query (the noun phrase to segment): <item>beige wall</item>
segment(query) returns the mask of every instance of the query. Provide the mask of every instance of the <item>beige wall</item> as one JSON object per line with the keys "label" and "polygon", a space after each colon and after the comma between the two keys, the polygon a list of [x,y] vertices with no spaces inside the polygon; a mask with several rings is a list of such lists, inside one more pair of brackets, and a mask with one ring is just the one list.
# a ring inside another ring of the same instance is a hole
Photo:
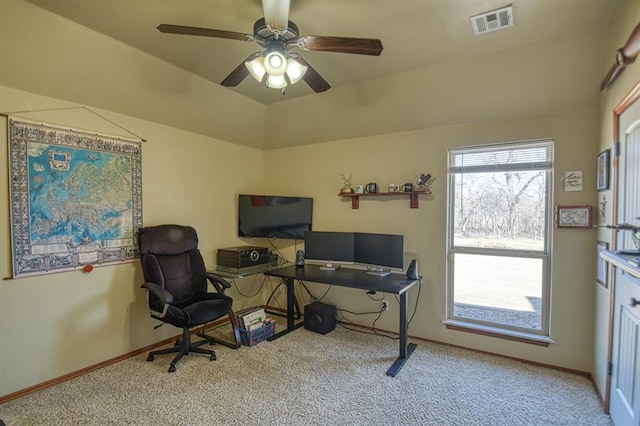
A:
{"label": "beige wall", "polygon": [[[594,277],[592,249],[595,244],[595,231],[555,230],[553,237],[551,337],[557,342],[546,348],[447,330],[441,322],[445,319],[446,291],[445,283],[447,198],[447,151],[449,147],[550,137],[555,140],[555,156],[554,204],[574,205],[595,204],[595,179],[593,163],[596,154],[597,126],[597,112],[595,108],[584,108],[555,114],[489,121],[362,138],[335,141],[307,146],[269,150],[265,152],[265,182],[268,190],[306,194],[314,197],[314,230],[397,233],[405,235],[406,263],[416,257],[424,280],[416,315],[409,331],[411,335],[588,372],[592,364],[592,316]],[[379,184],[414,182],[423,172],[430,172],[434,177],[431,187],[434,196],[421,196],[419,209],[410,209],[408,198],[360,199],[360,209],[352,210],[350,200],[337,197],[342,182],[339,174],[353,174],[353,184],[375,181]],[[380,304],[370,300],[363,292],[333,287],[325,300],[349,311],[374,311]],[[583,170],[586,191],[581,192],[563,192],[561,177],[564,170]],[[392,301],[391,307],[376,324],[380,328],[397,331],[398,304]],[[371,325],[372,318],[348,317],[353,321]],[[412,311],[417,293],[416,289],[410,292]],[[327,287],[316,287],[315,296],[323,294]]]}
{"label": "beige wall", "polygon": [[601,31],[591,30],[564,37],[494,53],[443,63],[345,87],[334,88],[324,93],[295,99],[271,105],[268,110],[267,147],[273,148],[422,129],[512,117],[542,114],[569,109],[596,105],[600,73]]}
{"label": "beige wall", "polygon": [[[636,62],[625,69],[608,89],[601,93],[599,104],[599,135],[598,152],[612,148],[613,136],[613,109],[623,98],[640,80],[640,62]],[[592,369],[595,383],[602,396],[605,391],[606,384],[609,320],[610,288],[605,289],[599,285],[596,289],[594,312],[594,339],[596,343],[594,349],[594,365]],[[623,0],[619,6],[605,44],[605,56],[600,67],[600,73],[603,78],[615,62],[615,51],[625,44],[631,32],[640,20],[640,3],[634,0]],[[613,192],[610,190],[599,193],[599,202],[604,196],[607,202],[605,223],[612,223],[612,214]],[[597,239],[611,243],[612,239],[612,232],[600,228]]]}
{"label": "beige wall", "polygon": [[[0,281],[0,396],[14,392],[129,352],[177,333],[174,327],[163,327],[154,331],[157,321],[151,319],[146,308],[144,292],[139,288],[143,281],[139,263],[97,268],[88,275],[79,271]],[[263,154],[261,150],[213,139],[89,106],[90,110],[148,140],[142,146],[144,226],[168,223],[190,224],[198,230],[201,250],[208,265],[215,265],[215,252],[218,247],[238,245],[235,226],[237,191],[260,191],[263,171]],[[17,116],[78,128],[128,137],[132,136],[83,108],[52,112],[22,113]],[[11,252],[9,227],[7,149],[0,149],[0,197],[3,207],[0,211],[0,248],[0,277],[11,276]],[[0,86],[0,112],[76,107],[77,105]],[[0,143],[7,147],[6,132],[0,132]]]}
{"label": "beige wall", "polygon": [[177,67],[21,0],[3,0],[0,16],[0,55],[3,59],[0,68],[0,84],[26,91],[112,111],[210,136],[219,139],[260,148],[264,145],[266,118],[266,107],[223,87],[183,71]]}
{"label": "beige wall", "polygon": [[[365,230],[406,234],[407,261],[415,256],[425,277],[417,313],[409,331],[413,335],[586,371],[601,367],[593,358],[594,255],[595,231],[554,231],[552,336],[558,343],[542,348],[446,330],[443,326],[445,293],[446,149],[451,146],[550,137],[556,140],[555,204],[596,204],[594,158],[611,133],[598,130],[610,115],[596,110],[598,81],[604,73],[598,35],[592,32],[422,69],[265,107],[136,50],[19,0],[5,0],[0,18],[0,54],[5,59],[0,66],[0,112],[86,106],[150,141],[143,145],[144,225],[186,221],[198,229],[205,261],[212,265],[216,248],[252,242],[238,240],[235,235],[235,197],[238,192],[263,192],[314,196],[316,229]],[[95,269],[90,275],[74,272],[0,282],[0,397],[114,357],[175,334],[175,330],[164,327],[154,332],[144,305],[139,265],[135,263]],[[353,173],[354,183],[413,181],[426,170],[434,174],[433,196],[420,198],[420,209],[409,209],[408,199],[362,201],[358,211],[337,196],[343,174]],[[39,113],[28,117],[108,133],[129,135],[81,108],[57,113]],[[0,275],[10,276],[9,208],[5,202],[0,218],[6,226],[0,227]],[[365,308],[370,303],[361,292],[332,289],[327,298],[345,308]],[[563,193],[559,178],[564,170],[584,170],[585,192]],[[602,99],[603,109],[609,108],[639,75],[626,71],[614,89]],[[6,150],[0,150],[0,199],[8,200]],[[396,329],[397,304],[393,303],[378,325],[389,330]],[[638,17],[637,6],[627,6],[634,14],[610,45],[619,45]],[[290,257],[297,247],[287,242],[275,243]],[[241,284],[246,291],[255,282]],[[247,302],[234,293],[238,304]],[[490,90],[497,85],[505,90]]]}

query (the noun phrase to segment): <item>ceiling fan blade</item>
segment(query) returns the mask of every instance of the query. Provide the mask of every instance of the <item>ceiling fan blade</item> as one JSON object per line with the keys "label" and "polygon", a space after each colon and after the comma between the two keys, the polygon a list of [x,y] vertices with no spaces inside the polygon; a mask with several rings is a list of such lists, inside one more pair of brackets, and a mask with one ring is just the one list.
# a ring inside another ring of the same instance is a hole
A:
{"label": "ceiling fan blade", "polygon": [[614,64],[606,75],[603,79],[601,83],[600,89],[601,91],[607,88],[617,77],[621,72],[623,70],[623,66],[616,64]]}
{"label": "ceiling fan blade", "polygon": [[[640,22],[634,29],[631,34],[624,47],[620,48],[625,58],[625,64],[633,62],[640,52]],[[629,58],[631,62],[626,62]]]}
{"label": "ceiling fan blade", "polygon": [[601,84],[600,89],[601,91],[607,88],[619,75],[626,66],[634,62],[640,51],[640,23],[638,23],[630,35],[624,46],[616,51],[616,62],[605,76]]}
{"label": "ceiling fan blade", "polygon": [[245,63],[254,59],[257,57],[262,55],[262,53],[257,52],[251,54],[232,71],[221,83],[222,86],[229,87],[235,87],[241,82],[250,74],[248,69]]}
{"label": "ceiling fan blade", "polygon": [[285,32],[288,28],[290,4],[290,0],[262,0],[264,16],[266,25],[277,32]]}
{"label": "ceiling fan blade", "polygon": [[211,29],[177,25],[167,24],[160,24],[157,28],[160,32],[165,33],[202,36],[246,41],[254,41],[255,39],[252,35],[241,33],[222,30]]}
{"label": "ceiling fan blade", "polygon": [[235,87],[246,78],[250,73],[243,62],[235,68],[221,83],[222,86],[229,87]]}
{"label": "ceiling fan blade", "polygon": [[302,65],[307,66],[307,70],[302,78],[316,93],[323,92],[327,90],[331,87],[327,81],[308,63],[305,59],[298,55],[292,58]]}
{"label": "ceiling fan blade", "polygon": [[337,37],[315,36],[302,36],[297,40],[297,44],[301,49],[305,50],[324,51],[346,53],[379,56],[383,49],[382,42],[378,39],[367,39],[359,38]]}

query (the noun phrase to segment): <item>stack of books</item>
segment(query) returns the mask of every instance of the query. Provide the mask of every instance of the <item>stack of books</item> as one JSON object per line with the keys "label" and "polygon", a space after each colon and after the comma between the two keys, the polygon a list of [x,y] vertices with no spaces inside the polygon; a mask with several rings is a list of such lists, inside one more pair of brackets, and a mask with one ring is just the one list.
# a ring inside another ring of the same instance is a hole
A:
{"label": "stack of books", "polygon": [[252,331],[263,327],[275,322],[275,319],[272,317],[267,317],[265,310],[262,308],[250,308],[249,310],[245,310],[238,313],[238,320],[240,327],[248,331]]}

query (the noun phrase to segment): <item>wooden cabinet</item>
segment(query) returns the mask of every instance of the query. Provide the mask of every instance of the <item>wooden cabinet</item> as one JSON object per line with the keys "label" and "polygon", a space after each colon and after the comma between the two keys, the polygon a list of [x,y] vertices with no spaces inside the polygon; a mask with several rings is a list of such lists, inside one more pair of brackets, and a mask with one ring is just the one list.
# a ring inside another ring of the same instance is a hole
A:
{"label": "wooden cabinet", "polygon": [[610,366],[611,382],[610,414],[615,424],[639,424],[640,420],[640,269],[638,265],[638,255],[622,255],[612,251],[603,251],[601,257],[614,266],[615,281],[614,304],[615,317],[613,327],[613,354]]}

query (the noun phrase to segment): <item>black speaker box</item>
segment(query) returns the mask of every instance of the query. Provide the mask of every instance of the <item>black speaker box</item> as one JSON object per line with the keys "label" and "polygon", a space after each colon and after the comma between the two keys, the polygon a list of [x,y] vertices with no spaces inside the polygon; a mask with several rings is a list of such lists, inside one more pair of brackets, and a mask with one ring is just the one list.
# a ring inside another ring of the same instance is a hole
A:
{"label": "black speaker box", "polygon": [[305,306],[304,311],[304,325],[305,329],[322,334],[325,334],[335,329],[336,319],[336,306],[326,304],[319,302],[315,302]]}

